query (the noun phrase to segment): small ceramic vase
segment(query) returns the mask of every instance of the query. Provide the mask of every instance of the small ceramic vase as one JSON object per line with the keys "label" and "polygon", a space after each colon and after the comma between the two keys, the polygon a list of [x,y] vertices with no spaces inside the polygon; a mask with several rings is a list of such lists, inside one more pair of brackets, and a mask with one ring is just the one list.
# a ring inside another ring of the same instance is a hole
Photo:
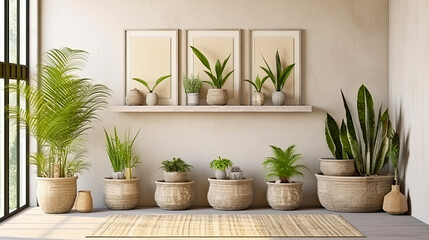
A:
{"label": "small ceramic vase", "polygon": [[198,106],[199,104],[199,93],[187,93],[187,105],[190,106]]}
{"label": "small ceramic vase", "polygon": [[144,99],[143,95],[138,89],[134,88],[135,89],[130,90],[126,97],[126,105],[129,106],[134,106],[143,105]]}
{"label": "small ceramic vase", "polygon": [[92,211],[93,209],[93,202],[91,194],[91,191],[85,190],[81,190],[83,191],[78,191],[78,194],[76,200],[76,210],[83,213],[87,213]]}
{"label": "small ceramic vase", "polygon": [[112,172],[112,179],[123,179],[124,177],[124,173],[122,172]]}
{"label": "small ceramic vase", "polygon": [[146,97],[146,104],[149,106],[153,106],[157,105],[158,101],[158,98],[157,93],[151,92],[153,93],[148,93]]}
{"label": "small ceramic vase", "polygon": [[406,213],[408,211],[408,207],[407,202],[405,195],[400,192],[400,186],[398,185],[392,185],[392,190],[386,195],[385,195],[383,203],[383,210],[388,213],[391,214],[397,215]]}
{"label": "small ceramic vase", "polygon": [[254,92],[253,95],[252,101],[252,105],[256,106],[260,106],[264,105],[265,101],[265,94],[262,92]]}
{"label": "small ceramic vase", "polygon": [[277,91],[272,93],[272,102],[274,106],[283,106],[285,101],[285,93],[282,91]]}
{"label": "small ceramic vase", "polygon": [[226,173],[225,171],[215,170],[215,175],[216,179],[225,179],[226,177]]}

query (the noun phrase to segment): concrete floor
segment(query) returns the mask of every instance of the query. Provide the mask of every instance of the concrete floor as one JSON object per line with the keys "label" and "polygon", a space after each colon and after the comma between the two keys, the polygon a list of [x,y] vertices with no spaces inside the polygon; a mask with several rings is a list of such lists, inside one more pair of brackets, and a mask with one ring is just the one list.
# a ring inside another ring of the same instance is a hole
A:
{"label": "concrete floor", "polygon": [[[379,239],[392,240],[429,240],[429,226],[414,218],[408,215],[394,216],[383,212],[371,213],[342,213],[332,212],[319,208],[306,208],[293,211],[278,211],[267,208],[258,208],[241,211],[218,211],[211,208],[196,208],[183,211],[165,211],[158,208],[146,208],[123,211],[115,211],[104,209],[96,209],[91,213],[80,213],[73,210],[67,214],[44,214],[40,208],[29,208],[0,224],[0,239],[73,239],[85,239],[85,235],[89,233],[104,220],[105,217],[112,214],[338,214],[342,216],[368,237],[364,239],[379,240]],[[332,239],[330,238],[316,238],[319,239]],[[302,240],[308,238],[298,238]]]}

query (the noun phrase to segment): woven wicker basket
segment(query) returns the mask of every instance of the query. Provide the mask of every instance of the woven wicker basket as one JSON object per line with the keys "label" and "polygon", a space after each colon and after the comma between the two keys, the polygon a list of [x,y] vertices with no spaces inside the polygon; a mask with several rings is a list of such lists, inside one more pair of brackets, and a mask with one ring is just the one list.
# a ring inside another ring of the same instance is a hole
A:
{"label": "woven wicker basket", "polygon": [[221,180],[209,178],[209,183],[210,183],[207,197],[209,203],[214,209],[221,210],[240,210],[248,208],[252,202],[253,196],[251,185],[253,178],[237,180]]}
{"label": "woven wicker basket", "polygon": [[139,198],[139,188],[138,184],[139,182],[139,178],[129,179],[119,179],[105,178],[104,181],[105,185],[104,186],[104,192],[103,199],[106,206],[110,209],[119,210],[123,210],[135,208],[137,206]]}
{"label": "woven wicker basket", "polygon": [[65,213],[69,212],[72,208],[74,204],[77,192],[77,176],[73,177],[63,178],[47,178],[37,177],[37,196],[39,205],[45,213]]}
{"label": "woven wicker basket", "polygon": [[156,203],[161,209],[168,210],[181,210],[186,209],[190,207],[194,198],[194,181],[179,182],[175,182],[155,181],[156,185],[155,198]]}
{"label": "woven wicker basket", "polygon": [[280,210],[293,210],[298,208],[301,206],[303,199],[303,195],[302,188],[303,182],[279,183],[271,182],[267,182],[268,189],[267,190],[267,200],[269,204],[273,209]]}
{"label": "woven wicker basket", "polygon": [[316,174],[317,181],[318,195],[319,200],[323,207],[331,211],[350,212],[373,212],[381,210],[384,196],[390,191],[393,180],[393,175],[383,175],[363,177],[359,176],[327,176],[320,174]]}
{"label": "woven wicker basket", "polygon": [[321,172],[325,175],[332,176],[352,176],[356,174],[355,171],[355,163],[354,159],[327,159],[321,158],[320,161],[320,168]]}

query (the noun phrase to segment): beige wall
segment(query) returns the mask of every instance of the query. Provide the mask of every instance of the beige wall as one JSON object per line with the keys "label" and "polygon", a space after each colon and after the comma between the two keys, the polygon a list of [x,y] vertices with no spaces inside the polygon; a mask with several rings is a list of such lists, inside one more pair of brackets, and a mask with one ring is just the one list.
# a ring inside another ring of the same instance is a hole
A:
{"label": "beige wall", "polygon": [[[378,102],[388,103],[388,0],[378,0],[229,0],[206,1],[196,0],[128,0],[41,0],[41,23],[40,42],[42,51],[55,47],[66,46],[88,50],[90,54],[89,62],[84,74],[113,89],[112,105],[124,104],[124,29],[145,28],[213,29],[218,28],[245,29],[243,36],[243,78],[249,78],[250,70],[248,29],[275,28],[302,28],[302,104],[315,106],[313,113],[252,114],[236,113],[208,113],[128,114],[114,113],[108,110],[102,113],[103,120],[90,132],[89,158],[93,166],[89,172],[79,178],[79,189],[91,189],[96,207],[102,207],[103,177],[108,176],[111,171],[104,148],[103,128],[112,129],[115,125],[121,130],[129,128],[134,132],[142,128],[135,151],[142,156],[143,164],[136,169],[135,175],[141,177],[141,196],[140,205],[147,206],[154,205],[153,195],[155,188],[154,181],[163,177],[159,168],[160,161],[180,156],[194,166],[190,177],[196,181],[197,191],[196,205],[206,205],[207,179],[212,173],[208,166],[209,161],[220,155],[231,159],[245,171],[245,176],[253,178],[254,206],[265,205],[265,184],[260,165],[264,158],[270,154],[269,145],[287,146],[297,144],[297,150],[304,155],[303,163],[312,170],[304,177],[304,206],[318,205],[315,174],[319,169],[318,158],[331,156],[324,141],[324,119],[326,110],[336,117],[344,115],[340,97],[340,87],[354,103],[358,87],[365,82]],[[183,56],[180,67],[182,76],[186,68]],[[248,95],[248,86],[244,85],[244,100]]]}
{"label": "beige wall", "polygon": [[429,198],[429,126],[429,78],[429,0],[390,0],[390,7],[390,84],[389,88],[390,104],[390,113],[401,135],[401,165],[402,189],[408,197],[410,203],[412,215],[417,218],[429,224],[429,208],[428,204]]}

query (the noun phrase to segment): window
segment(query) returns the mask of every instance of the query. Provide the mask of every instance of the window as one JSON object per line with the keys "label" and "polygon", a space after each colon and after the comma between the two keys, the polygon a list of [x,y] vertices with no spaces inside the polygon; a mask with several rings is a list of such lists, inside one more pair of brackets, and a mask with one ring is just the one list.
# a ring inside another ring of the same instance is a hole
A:
{"label": "window", "polygon": [[29,146],[28,130],[20,128],[8,120],[8,116],[6,110],[6,105],[26,107],[26,99],[15,93],[9,93],[5,87],[10,83],[24,82],[28,83],[28,59],[29,13],[28,6],[30,0],[5,0],[0,3],[0,86],[0,221],[1,221],[28,206],[28,144]]}

